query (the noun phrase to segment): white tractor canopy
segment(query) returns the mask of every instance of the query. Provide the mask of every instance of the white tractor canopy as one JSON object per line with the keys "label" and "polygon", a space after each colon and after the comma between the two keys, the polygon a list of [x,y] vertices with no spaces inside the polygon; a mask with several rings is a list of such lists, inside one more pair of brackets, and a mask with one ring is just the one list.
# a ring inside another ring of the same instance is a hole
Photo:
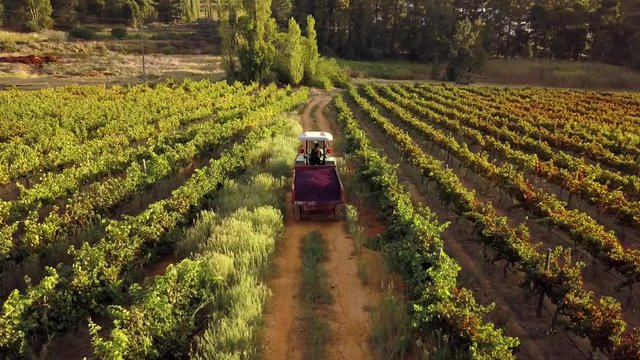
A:
{"label": "white tractor canopy", "polygon": [[307,131],[300,134],[299,139],[301,141],[333,141],[333,137],[330,133],[322,131]]}

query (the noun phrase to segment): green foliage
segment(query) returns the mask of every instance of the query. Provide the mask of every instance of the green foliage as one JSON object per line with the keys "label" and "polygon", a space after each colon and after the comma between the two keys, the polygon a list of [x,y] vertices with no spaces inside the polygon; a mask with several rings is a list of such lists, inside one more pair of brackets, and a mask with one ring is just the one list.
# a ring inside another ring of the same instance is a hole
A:
{"label": "green foliage", "polygon": [[52,0],[51,3],[53,10],[52,16],[54,20],[57,27],[68,28],[72,26],[77,20],[77,9],[79,4],[79,0]]}
{"label": "green foliage", "polygon": [[468,19],[457,22],[451,50],[451,55],[447,67],[447,79],[451,81],[469,82],[470,73],[478,71],[484,62],[486,57],[480,43],[479,38],[483,25],[480,21],[473,22]]}
{"label": "green foliage", "polygon": [[289,21],[289,25],[287,37],[287,51],[284,55],[287,60],[288,80],[293,85],[297,85],[302,81],[304,74],[304,68],[305,48],[302,42],[301,30],[295,19],[291,18]]}
{"label": "green foliage", "polygon": [[317,64],[320,58],[317,41],[317,33],[315,27],[315,20],[312,15],[308,15],[306,19],[306,42],[304,42],[305,47],[304,72],[305,82],[310,83],[315,78],[317,70]]}
{"label": "green foliage", "polygon": [[[220,121],[208,121],[168,137],[178,142],[164,150],[164,158],[174,160],[168,162],[175,171],[193,161],[195,157],[220,146],[225,151],[201,169],[195,172],[169,196],[153,203],[141,214],[105,221],[99,239],[70,248],[67,263],[60,266],[60,276],[53,272],[22,292],[14,291],[11,302],[5,302],[0,317],[0,349],[17,353],[13,358],[19,358],[27,339],[41,340],[42,335],[63,331],[87,316],[91,311],[104,312],[106,304],[122,301],[123,297],[133,302],[126,308],[144,320],[129,322],[124,311],[114,315],[125,320],[114,325],[114,330],[122,324],[122,331],[114,332],[114,337],[104,342],[103,353],[138,345],[120,338],[140,336],[142,351],[153,357],[154,352],[167,350],[160,345],[148,346],[156,337],[163,342],[184,341],[193,321],[185,318],[164,318],[166,314],[199,314],[200,305],[190,304],[163,296],[161,288],[151,297],[133,287],[123,294],[132,274],[155,248],[182,227],[191,222],[198,210],[210,205],[211,197],[228,178],[234,177],[259,159],[247,156],[247,148],[260,144],[260,148],[267,148],[276,134],[291,134],[291,123],[276,116],[307,101],[308,93],[304,90],[294,92],[272,88],[256,92],[256,86],[231,86],[223,83],[193,82],[187,81],[179,86],[174,84],[107,89],[118,94],[131,94],[138,104],[148,96],[165,104],[168,99],[158,99],[158,93],[166,93],[169,99],[184,91],[191,98],[201,91],[217,109],[215,113],[203,113],[187,115],[192,120],[211,117]],[[240,211],[233,222],[241,222],[226,241],[221,237],[199,241],[196,248],[223,243],[222,255],[233,256],[225,251],[248,249],[251,254],[234,256],[233,264],[242,273],[260,277],[266,272],[269,256],[274,246],[274,239],[264,238],[282,228],[281,212],[270,207],[262,207],[249,214]],[[145,177],[137,160],[125,160],[126,176],[111,177],[103,184],[105,192],[96,196],[92,192],[80,191],[82,197],[70,199],[65,218],[61,217],[54,207],[53,218],[60,222],[72,220],[74,230],[87,218],[94,218],[120,202],[123,195],[131,197],[146,186],[161,179],[151,177],[169,175],[160,156],[151,157],[157,165]],[[74,108],[79,108],[78,99],[84,100],[101,87],[77,87],[58,91],[33,92],[38,97],[55,96],[54,106],[62,107],[66,95],[76,100]],[[169,125],[171,121],[151,126],[147,124],[134,131],[123,125],[136,118],[125,118],[123,122],[103,124],[102,131],[115,131],[128,150],[131,142],[116,130],[129,134],[144,130],[155,132]],[[65,240],[62,233],[59,238],[42,238],[32,244],[32,255],[55,242]],[[253,242],[245,242],[248,219],[263,224]],[[153,139],[140,156],[148,159],[153,148],[167,146],[166,140]],[[34,226],[46,232],[50,226],[55,230],[62,228],[60,223],[49,223],[49,215],[43,223],[25,224],[27,228]],[[226,89],[234,89],[212,103],[210,89]],[[96,161],[96,157],[86,155],[94,152],[85,143],[76,155]],[[78,118],[102,121],[106,118],[80,116],[71,121],[80,130],[83,124]],[[152,330],[137,332],[135,328],[159,326],[152,339],[146,337]],[[37,112],[36,133],[47,133],[38,128],[48,118]],[[234,139],[242,133],[247,135],[232,147],[219,145]],[[109,154],[119,154],[119,149],[109,142],[98,141],[110,149]],[[164,312],[155,313],[149,310],[157,299]],[[109,106],[110,113],[128,103],[120,101],[117,107]],[[5,111],[6,121],[11,121],[10,112]],[[247,322],[252,329],[255,325],[254,318]],[[55,116],[55,123],[62,127],[60,118]],[[145,118],[149,118],[149,107],[144,110]],[[94,113],[96,108],[90,104],[86,107]],[[197,101],[197,108],[203,108],[203,101]],[[185,109],[181,105],[176,108],[182,113]],[[47,103],[28,101],[41,106]]]}
{"label": "green foliage", "polygon": [[322,57],[317,61],[316,74],[310,81],[310,85],[325,89],[330,89],[334,86],[346,88],[350,85],[350,80],[346,70],[339,65],[335,59]]}
{"label": "green foliage", "polygon": [[91,40],[95,38],[95,33],[90,27],[82,26],[74,26],[68,33],[69,37],[73,39]]}
{"label": "green foliage", "polygon": [[111,36],[116,39],[126,39],[128,35],[128,32],[126,27],[118,26],[117,27],[113,27],[111,30]]}
{"label": "green foliage", "polygon": [[284,28],[287,24],[289,18],[290,18],[292,7],[292,0],[272,0],[271,8],[273,16],[277,23],[280,28]]}
{"label": "green foliage", "polygon": [[318,231],[313,231],[304,236],[301,247],[302,265],[302,272],[301,295],[303,299],[302,320],[305,348],[305,358],[314,359],[323,359],[325,355],[325,344],[328,339],[328,323],[323,317],[321,309],[334,301],[328,283],[328,276],[323,264],[326,260],[326,255],[325,240]]}
{"label": "green foliage", "polygon": [[188,23],[196,21],[200,16],[200,0],[183,0],[182,5],[182,17],[183,21]]}
{"label": "green foliage", "polygon": [[[379,217],[385,220],[387,227],[382,236],[382,245],[387,260],[404,278],[409,290],[407,295],[411,304],[410,315],[412,327],[419,333],[430,333],[437,329],[443,329],[452,339],[451,346],[470,350],[468,356],[472,358],[489,358],[514,359],[512,349],[518,346],[518,340],[504,335],[490,323],[486,323],[482,318],[487,309],[477,304],[469,291],[458,287],[456,278],[460,267],[442,251],[443,244],[440,235],[446,225],[438,223],[434,214],[427,209],[414,207],[409,194],[399,182],[394,166],[390,165],[374,148],[341,96],[336,96],[333,101],[339,112],[338,121],[342,126],[348,143],[347,151],[357,156],[360,161],[358,173],[370,187],[379,205]],[[357,104],[376,122],[388,124],[387,120],[378,113],[377,109],[360,96],[355,88],[350,88],[349,93]],[[402,136],[397,132],[392,132],[396,136]]]}
{"label": "green foliage", "polygon": [[158,20],[166,23],[170,23],[177,22],[181,20],[183,16],[183,0],[158,0],[156,3],[156,10],[158,14]]}
{"label": "green foliage", "polygon": [[[343,87],[350,82],[348,76],[335,61],[320,58],[316,41],[315,22],[312,16],[307,16],[307,37],[303,37],[299,26],[295,19],[290,19],[287,33],[278,33],[276,21],[271,15],[269,0],[245,1],[241,10],[235,6],[235,0],[225,0],[219,8],[219,16],[221,20],[221,31],[223,63],[229,79],[238,78],[246,82],[253,81],[264,83],[277,80],[293,85],[304,84],[329,89],[335,85]],[[236,68],[235,57],[236,53],[240,63],[240,69]]]}
{"label": "green foliage", "polygon": [[51,16],[53,11],[50,0],[25,0],[18,8],[18,13],[11,16],[15,17],[24,22],[24,28],[29,31],[39,31],[50,28],[53,24],[53,20]]}
{"label": "green foliage", "polygon": [[271,16],[271,0],[243,0],[244,11],[245,13],[239,20],[240,25],[239,30],[240,39],[239,43],[238,56],[241,67],[240,79],[249,82],[253,81],[262,83],[271,81],[272,69],[276,52],[273,43],[277,29],[275,21]]}
{"label": "green foliage", "polygon": [[217,15],[220,20],[220,32],[222,52],[222,63],[228,78],[231,82],[236,78],[238,70],[236,63],[236,56],[238,52],[238,45],[239,22],[238,11],[239,5],[236,0],[227,0],[225,1],[221,1],[219,6],[217,8]]}
{"label": "green foliage", "polygon": [[382,295],[377,305],[371,314],[372,331],[371,336],[371,342],[380,359],[403,359],[406,352],[410,345],[411,336],[410,319],[404,302],[395,295],[392,289]]}
{"label": "green foliage", "polygon": [[305,302],[313,306],[331,303],[333,299],[327,283],[328,280],[326,271],[321,264],[326,260],[325,241],[322,236],[318,231],[314,231],[303,237],[301,250],[302,258],[302,286],[301,291]]}

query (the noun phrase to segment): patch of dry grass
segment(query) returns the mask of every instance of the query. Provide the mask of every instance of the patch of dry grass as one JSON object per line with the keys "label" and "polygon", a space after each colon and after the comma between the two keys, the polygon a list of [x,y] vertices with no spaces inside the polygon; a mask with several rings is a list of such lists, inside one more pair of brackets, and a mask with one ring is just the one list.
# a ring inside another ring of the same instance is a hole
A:
{"label": "patch of dry grass", "polygon": [[482,74],[475,77],[476,81],[491,83],[570,88],[615,89],[636,90],[640,89],[640,72],[618,66],[600,63],[591,62],[563,61],[543,59],[493,59],[487,63]]}
{"label": "patch of dry grass", "polygon": [[41,32],[33,32],[27,33],[8,31],[4,30],[0,30],[0,42],[27,43],[33,43],[47,41],[61,41],[65,39],[65,33],[60,31],[49,30]]}

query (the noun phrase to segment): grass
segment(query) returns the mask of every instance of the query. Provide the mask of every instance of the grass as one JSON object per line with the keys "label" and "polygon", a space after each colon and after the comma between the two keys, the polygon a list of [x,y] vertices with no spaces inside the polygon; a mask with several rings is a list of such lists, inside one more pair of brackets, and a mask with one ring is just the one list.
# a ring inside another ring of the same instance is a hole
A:
{"label": "grass", "polygon": [[327,273],[322,264],[326,259],[326,255],[324,239],[318,231],[312,231],[303,238],[301,251],[302,259],[302,278],[301,291],[303,298],[302,322],[304,339],[306,352],[304,358],[311,359],[323,359],[325,356],[325,345],[328,339],[329,327],[328,323],[325,319],[323,312],[323,307],[330,304],[333,300],[328,284]]}
{"label": "grass", "polygon": [[60,31],[56,31],[50,30],[38,33],[39,32],[34,32],[26,33],[0,30],[0,43],[33,43],[45,41],[62,41],[65,37],[65,33]]}
{"label": "grass", "polygon": [[541,59],[536,60],[522,59],[493,59],[487,63],[483,72],[474,80],[492,83],[505,84],[518,84],[551,87],[636,90],[640,89],[640,73],[620,66],[591,62],[564,61]]}
{"label": "grass", "polygon": [[[482,72],[471,77],[474,82],[521,86],[532,86],[613,90],[640,90],[640,72],[619,66],[593,62],[552,60],[546,59],[491,59],[486,63]],[[442,81],[442,66],[435,67],[431,64],[422,64],[403,61],[361,61],[339,60],[340,64],[348,68],[350,76],[356,78],[373,78],[393,80],[411,80],[422,81],[427,80]]]}
{"label": "grass", "polygon": [[351,77],[361,78],[368,77],[384,79],[403,80],[426,80],[431,79],[431,75],[433,66],[428,64],[413,63],[402,61],[393,61],[389,60],[372,62],[370,61],[359,61],[338,59],[340,65],[349,69],[348,71]]}
{"label": "grass", "polygon": [[303,272],[301,289],[305,303],[311,306],[324,305],[330,304],[333,300],[328,284],[327,273],[322,264],[326,259],[326,254],[324,240],[318,231],[312,231],[303,238],[301,251],[302,255],[302,272]]}
{"label": "grass", "polygon": [[357,273],[360,280],[363,285],[366,286],[369,284],[370,280],[369,264],[367,262],[363,257],[358,257],[357,268]]}
{"label": "grass", "polygon": [[359,225],[358,220],[358,212],[355,206],[348,204],[345,207],[345,219],[346,217],[345,225],[347,234],[351,237],[354,247],[354,254],[359,256],[362,252],[362,248],[365,238],[365,234],[363,228]]}
{"label": "grass", "polygon": [[[232,274],[208,309],[208,323],[205,329],[193,339],[190,359],[245,359],[258,358],[262,348],[260,338],[263,327],[263,308],[271,293],[264,281],[271,268],[271,261],[277,241],[281,238],[284,231],[282,212],[279,208],[283,200],[281,194],[287,183],[281,180],[283,161],[286,156],[288,162],[296,152],[297,138],[300,126],[295,119],[289,119],[290,131],[279,134],[273,138],[265,139],[247,151],[246,156],[252,160],[253,165],[239,178],[226,184],[216,195],[214,211],[203,211],[192,227],[187,231],[178,247],[178,254],[182,256],[201,257],[207,260],[212,271],[220,272],[228,267]],[[274,143],[278,144],[280,152],[272,153]]]}
{"label": "grass", "polygon": [[397,297],[393,289],[389,289],[386,293],[382,295],[377,305],[371,314],[372,328],[371,340],[373,347],[379,358],[384,359],[402,359],[410,344],[411,335],[410,332],[410,320],[407,313],[405,301]]}

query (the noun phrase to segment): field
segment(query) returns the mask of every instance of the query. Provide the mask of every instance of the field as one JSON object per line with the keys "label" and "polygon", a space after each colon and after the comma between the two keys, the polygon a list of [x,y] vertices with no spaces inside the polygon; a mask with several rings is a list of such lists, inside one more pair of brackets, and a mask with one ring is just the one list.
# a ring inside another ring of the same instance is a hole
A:
{"label": "field", "polygon": [[289,176],[289,161],[295,155],[299,125],[285,114],[305,103],[309,92],[275,88],[188,81],[182,84],[124,87],[71,87],[29,92],[5,91],[0,94],[4,118],[2,130],[2,229],[1,252],[3,308],[0,317],[0,346],[2,357],[82,358],[95,352],[100,358],[152,358],[179,357],[190,352],[190,344],[208,344],[192,348],[192,357],[210,358],[207,353],[251,353],[250,344],[254,341],[256,320],[268,291],[262,280],[282,226],[281,201],[284,192],[282,176]]}
{"label": "field", "polygon": [[[441,328],[464,358],[483,354],[491,358],[510,358],[508,348],[517,345],[509,335],[519,338],[517,358],[531,359],[607,357],[615,359],[637,359],[640,330],[636,295],[640,271],[638,186],[638,116],[640,109],[639,95],[533,89],[463,88],[448,86],[364,86],[355,88],[335,99],[349,144],[361,162],[362,176],[370,182],[375,197],[379,197],[389,230],[384,239],[396,268],[414,292],[409,295],[414,305],[413,321],[425,335],[435,328]],[[482,305],[496,304],[485,320]],[[496,332],[492,324],[504,329],[504,333]],[[399,163],[397,173],[389,165]],[[375,151],[382,148],[385,158]]]}
{"label": "field", "polygon": [[[136,86],[74,86],[28,91],[13,89],[0,91],[0,271],[0,358],[93,359],[253,359],[557,359],[640,359],[640,308],[636,300],[640,273],[640,95],[634,93],[439,85],[360,85],[333,92],[217,82],[188,80]],[[328,130],[337,137],[332,147],[348,195],[344,221],[294,221],[290,192],[292,168],[302,130]]]}
{"label": "field", "polygon": [[[618,90],[638,91],[640,87],[640,72],[623,67],[594,62],[582,61],[569,61],[542,59],[489,59],[478,73],[471,76],[473,82],[477,84],[498,84],[508,86],[534,86],[585,89]],[[445,65],[417,63],[402,61],[383,60],[379,61],[365,61],[339,60],[340,64],[348,68],[351,76],[359,81],[368,81],[372,78],[378,81],[382,79],[394,81],[443,81],[445,72]]]}

